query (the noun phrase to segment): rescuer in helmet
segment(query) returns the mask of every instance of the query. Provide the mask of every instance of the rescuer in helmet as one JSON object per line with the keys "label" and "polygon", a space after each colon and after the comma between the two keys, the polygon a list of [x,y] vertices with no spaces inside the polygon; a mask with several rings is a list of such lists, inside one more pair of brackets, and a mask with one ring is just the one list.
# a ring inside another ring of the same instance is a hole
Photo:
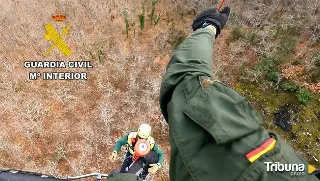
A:
{"label": "rescuer in helmet", "polygon": [[156,163],[149,164],[150,168],[145,170],[142,174],[144,180],[148,173],[154,173],[160,168],[162,163],[163,163],[164,158],[164,154],[163,152],[155,142],[153,137],[150,136],[151,134],[152,129],[150,125],[146,124],[141,124],[139,127],[137,132],[132,132],[127,135],[126,135],[117,141],[112,154],[110,157],[110,160],[115,161],[117,158],[117,154],[123,145],[128,145],[128,151],[126,155],[126,157],[121,167],[120,172],[121,173],[125,173],[127,168],[129,167],[132,162],[132,158],[134,154],[134,149],[135,145],[138,141],[142,139],[147,141],[150,145],[149,144],[150,151],[151,151],[155,152],[158,156],[158,162]]}

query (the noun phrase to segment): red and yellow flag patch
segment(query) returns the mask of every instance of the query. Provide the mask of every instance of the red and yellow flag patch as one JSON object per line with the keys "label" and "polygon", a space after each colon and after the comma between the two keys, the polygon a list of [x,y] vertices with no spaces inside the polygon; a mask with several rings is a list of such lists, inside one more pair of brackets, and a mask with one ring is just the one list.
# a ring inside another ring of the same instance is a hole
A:
{"label": "red and yellow flag patch", "polygon": [[247,155],[246,153],[246,157],[251,163],[253,162],[264,154],[271,150],[275,147],[276,141],[274,138],[271,138],[269,139],[264,143],[260,146],[254,150],[250,152]]}

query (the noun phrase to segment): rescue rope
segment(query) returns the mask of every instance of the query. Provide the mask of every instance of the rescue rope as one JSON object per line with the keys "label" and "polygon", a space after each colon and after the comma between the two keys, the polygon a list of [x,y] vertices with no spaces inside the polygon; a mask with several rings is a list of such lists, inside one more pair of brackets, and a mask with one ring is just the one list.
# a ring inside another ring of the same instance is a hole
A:
{"label": "rescue rope", "polygon": [[222,1],[218,9],[219,12],[223,6],[225,2],[225,0],[222,0]]}

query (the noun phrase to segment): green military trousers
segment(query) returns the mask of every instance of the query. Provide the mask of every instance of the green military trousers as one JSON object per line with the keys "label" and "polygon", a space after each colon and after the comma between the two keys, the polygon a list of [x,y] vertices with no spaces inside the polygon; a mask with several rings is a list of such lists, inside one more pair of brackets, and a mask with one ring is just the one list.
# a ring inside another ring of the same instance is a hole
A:
{"label": "green military trousers", "polygon": [[[175,181],[292,181],[317,181],[316,177],[307,173],[307,164],[305,160],[295,153],[291,147],[280,139],[276,134],[270,133],[262,126],[263,121],[260,115],[254,110],[250,104],[242,95],[230,88],[216,81],[212,72],[213,48],[215,37],[214,31],[209,28],[204,28],[196,31],[185,40],[177,49],[174,53],[167,67],[165,75],[161,84],[160,97],[160,104],[161,110],[169,125],[169,130],[171,150],[170,161],[170,180]],[[271,171],[268,166],[275,164],[297,164],[293,166],[305,167],[303,173],[284,171]],[[249,161],[248,156],[251,152],[254,156],[261,151],[270,139],[275,140],[276,144],[271,150],[261,155],[253,162]]]}

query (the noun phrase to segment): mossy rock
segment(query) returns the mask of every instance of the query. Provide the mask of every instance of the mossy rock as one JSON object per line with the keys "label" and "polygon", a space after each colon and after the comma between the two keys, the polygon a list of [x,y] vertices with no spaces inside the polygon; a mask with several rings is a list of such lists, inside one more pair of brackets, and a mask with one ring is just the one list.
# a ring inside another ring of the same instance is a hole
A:
{"label": "mossy rock", "polygon": [[296,116],[299,111],[299,109],[295,106],[291,104],[286,104],[288,105],[281,106],[277,112],[275,114],[275,119],[274,117],[275,125],[277,126],[283,130],[283,131],[290,132],[292,129],[292,123]]}

